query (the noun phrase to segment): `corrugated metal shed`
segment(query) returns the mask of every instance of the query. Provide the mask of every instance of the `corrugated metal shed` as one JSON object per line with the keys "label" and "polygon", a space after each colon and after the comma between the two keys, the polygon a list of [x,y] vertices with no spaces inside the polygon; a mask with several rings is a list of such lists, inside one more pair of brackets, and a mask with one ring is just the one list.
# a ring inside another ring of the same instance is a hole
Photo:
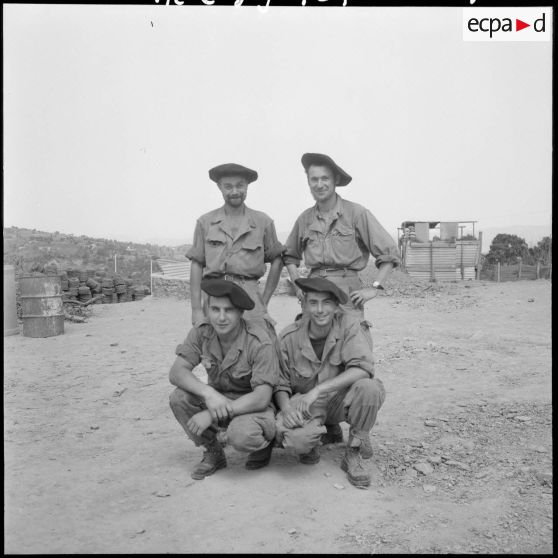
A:
{"label": "corrugated metal shed", "polygon": [[405,267],[410,276],[427,280],[444,281],[456,281],[456,253],[455,244],[443,242],[421,243],[411,242],[407,245]]}

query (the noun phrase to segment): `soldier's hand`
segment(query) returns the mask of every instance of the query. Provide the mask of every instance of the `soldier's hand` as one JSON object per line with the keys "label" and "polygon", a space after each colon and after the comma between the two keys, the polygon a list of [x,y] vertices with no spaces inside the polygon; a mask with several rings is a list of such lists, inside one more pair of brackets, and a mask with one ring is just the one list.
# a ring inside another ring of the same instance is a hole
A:
{"label": "soldier's hand", "polygon": [[299,302],[301,305],[303,302],[304,296],[304,292],[299,288],[295,286],[295,292]]}
{"label": "soldier's hand", "polygon": [[365,288],[352,291],[349,296],[351,301],[355,307],[359,307],[363,306],[365,302],[374,298],[378,295],[378,289],[372,288]]}
{"label": "soldier's hand", "polygon": [[201,320],[203,320],[205,316],[202,309],[193,309],[191,318],[193,326],[197,326]]}
{"label": "soldier's hand", "polygon": [[220,421],[224,421],[232,417],[231,400],[214,390],[207,394],[204,399],[207,409],[214,420]]}
{"label": "soldier's hand", "polygon": [[293,403],[294,407],[301,413],[303,417],[309,418],[311,417],[310,408],[313,403],[318,399],[318,395],[317,390],[313,389],[305,394],[299,396]]}
{"label": "soldier's hand", "polygon": [[206,410],[197,413],[190,418],[187,424],[187,428],[194,434],[199,436],[212,424],[213,420],[210,413]]}
{"label": "soldier's hand", "polygon": [[285,427],[289,428],[293,428],[302,427],[304,424],[304,420],[301,413],[290,405],[289,405],[281,411],[283,418],[283,423]]}

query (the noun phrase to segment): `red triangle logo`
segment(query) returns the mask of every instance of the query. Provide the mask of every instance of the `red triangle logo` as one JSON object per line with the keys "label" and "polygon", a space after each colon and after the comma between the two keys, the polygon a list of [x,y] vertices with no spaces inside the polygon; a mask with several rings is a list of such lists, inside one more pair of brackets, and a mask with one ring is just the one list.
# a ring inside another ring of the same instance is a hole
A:
{"label": "red triangle logo", "polygon": [[516,18],[516,31],[519,31],[525,28],[530,26],[530,24],[526,23],[521,20]]}

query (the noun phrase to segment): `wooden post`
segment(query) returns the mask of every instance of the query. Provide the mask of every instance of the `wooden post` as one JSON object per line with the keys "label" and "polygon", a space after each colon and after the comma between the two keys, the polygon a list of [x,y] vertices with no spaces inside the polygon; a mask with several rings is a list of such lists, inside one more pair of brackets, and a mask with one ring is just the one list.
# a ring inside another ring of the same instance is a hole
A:
{"label": "wooden post", "polygon": [[522,265],[522,259],[519,260],[518,278],[519,279],[521,279]]}
{"label": "wooden post", "polygon": [[430,271],[431,275],[430,280],[431,278],[431,282],[433,282],[435,281],[435,277],[433,263],[433,241],[430,241]]}
{"label": "wooden post", "polygon": [[498,260],[497,267],[497,281],[500,282],[500,263]]}
{"label": "wooden post", "polygon": [[537,280],[540,279],[540,261],[541,260],[537,261],[536,270],[536,278]]}
{"label": "wooden post", "polygon": [[150,257],[150,294],[153,295],[153,279],[152,274],[153,272],[152,257]]}
{"label": "wooden post", "polygon": [[476,266],[477,270],[476,277],[477,280],[480,280],[481,268],[480,262],[481,262],[482,240],[482,231],[479,231],[478,240],[478,247],[476,257]]}

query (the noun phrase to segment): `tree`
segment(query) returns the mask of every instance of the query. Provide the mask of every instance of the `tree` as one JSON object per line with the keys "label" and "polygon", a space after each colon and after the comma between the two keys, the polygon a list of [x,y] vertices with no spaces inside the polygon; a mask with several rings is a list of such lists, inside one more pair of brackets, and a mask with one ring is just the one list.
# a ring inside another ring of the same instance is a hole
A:
{"label": "tree", "polygon": [[547,265],[552,262],[552,240],[550,236],[547,236],[540,240],[535,247],[529,249],[529,253],[534,264],[539,261],[544,265]]}
{"label": "tree", "polygon": [[524,258],[529,254],[526,240],[516,235],[504,234],[498,234],[493,240],[491,244],[490,249],[487,255],[487,262],[493,264],[499,262],[502,264],[514,264],[518,262],[520,258]]}

